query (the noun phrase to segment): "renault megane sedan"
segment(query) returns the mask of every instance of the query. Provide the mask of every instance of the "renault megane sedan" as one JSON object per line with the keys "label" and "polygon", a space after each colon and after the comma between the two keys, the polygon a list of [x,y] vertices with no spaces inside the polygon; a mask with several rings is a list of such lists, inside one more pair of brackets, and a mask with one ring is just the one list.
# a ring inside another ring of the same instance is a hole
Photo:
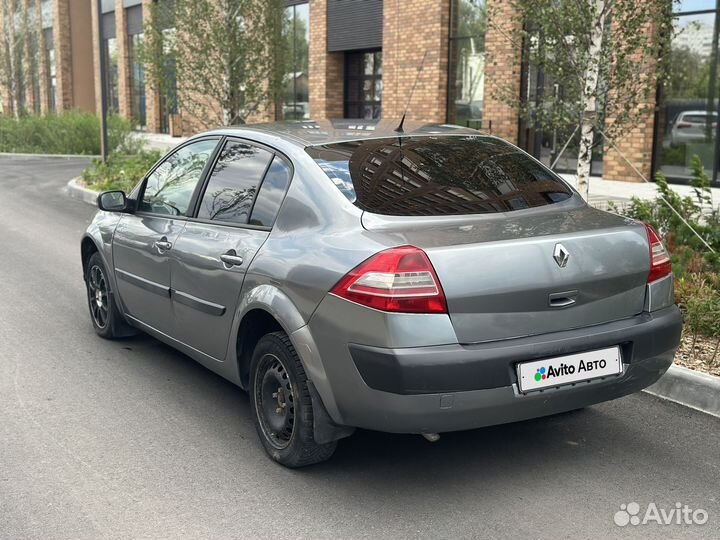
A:
{"label": "renault megane sedan", "polygon": [[436,437],[438,433],[516,421],[576,409],[636,392],[655,382],[671,364],[680,339],[681,315],[674,302],[670,259],[656,232],[646,224],[591,208],[565,181],[514,145],[474,130],[445,125],[420,125],[394,131],[395,122],[371,124],[324,121],[223,128],[193,137],[161,159],[129,194],[109,191],[98,196],[99,211],[82,239],[81,250],[91,321],[100,337],[119,338],[141,330],[169,344],[248,391],[259,439],[272,459],[294,468],[330,458],[339,440],[359,428]]}

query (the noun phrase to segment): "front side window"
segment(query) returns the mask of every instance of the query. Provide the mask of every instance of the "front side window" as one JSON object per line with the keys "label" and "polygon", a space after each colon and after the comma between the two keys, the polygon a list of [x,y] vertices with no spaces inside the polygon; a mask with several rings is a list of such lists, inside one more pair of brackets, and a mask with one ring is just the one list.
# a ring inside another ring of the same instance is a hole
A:
{"label": "front side window", "polygon": [[271,152],[244,142],[234,141],[227,141],[224,147],[208,181],[198,212],[198,218],[242,224],[248,224],[255,196],[273,157]]}
{"label": "front side window", "polygon": [[147,179],[139,209],[146,212],[179,216],[187,215],[192,195],[206,165],[217,143],[217,140],[202,140],[182,147],[167,158],[159,165]]}
{"label": "front side window", "polygon": [[524,208],[543,206],[571,198],[573,192],[558,176],[510,144],[492,137],[473,136],[443,136],[397,137],[338,143],[309,147],[305,149],[343,194],[359,208],[372,213],[399,216],[437,216],[507,212]]}

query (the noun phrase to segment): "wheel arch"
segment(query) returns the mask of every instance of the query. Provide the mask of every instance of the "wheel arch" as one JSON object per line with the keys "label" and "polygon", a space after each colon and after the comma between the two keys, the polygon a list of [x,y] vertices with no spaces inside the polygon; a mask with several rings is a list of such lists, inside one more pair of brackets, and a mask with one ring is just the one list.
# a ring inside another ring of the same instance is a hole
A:
{"label": "wheel arch", "polygon": [[100,256],[107,271],[110,290],[110,292],[115,298],[118,303],[118,308],[124,317],[125,311],[123,303],[117,290],[114,268],[109,259],[111,255],[107,246],[92,233],[94,231],[89,231],[82,236],[81,243],[81,256],[83,280],[86,280],[87,263],[94,253],[98,253]]}
{"label": "wheel arch", "polygon": [[[249,358],[252,354],[252,350],[260,337],[266,333],[277,330],[282,330],[288,335],[295,346],[292,336],[293,332],[306,324],[298,309],[289,297],[276,287],[270,284],[264,283],[243,292],[241,301],[237,309],[228,349],[227,361],[236,362],[237,368],[238,382],[242,388],[247,388],[247,374],[249,370]],[[256,335],[263,330],[267,330],[261,335]]]}
{"label": "wheel arch", "polygon": [[81,241],[81,259],[82,265],[83,279],[86,279],[87,264],[91,256],[96,252],[100,253],[101,251],[92,237],[88,235],[84,235]]}
{"label": "wheel arch", "polygon": [[259,340],[266,334],[276,331],[283,331],[287,332],[276,318],[268,311],[261,307],[254,307],[244,314],[238,328],[235,344],[238,374],[241,387],[247,389],[249,386],[249,374],[252,355]]}
{"label": "wheel arch", "polygon": [[314,438],[319,443],[325,443],[349,436],[353,433],[354,428],[337,424],[339,414],[334,396],[328,383],[326,374],[307,326],[304,322],[298,327],[293,327],[298,321],[293,316],[289,319],[280,316],[277,310],[279,301],[284,309],[283,315],[288,315],[293,308],[297,316],[302,320],[299,313],[289,299],[280,291],[276,289],[276,294],[280,295],[273,304],[254,303],[249,304],[240,317],[232,349],[237,363],[238,384],[245,390],[249,390],[250,367],[253,353],[258,342],[264,335],[276,331],[283,331],[287,335],[301,362],[308,378],[308,384],[314,411]]}
{"label": "wheel arch", "polygon": [[307,328],[307,322],[291,298],[277,287],[267,282],[251,288],[247,293],[243,293],[242,301],[238,307],[228,350],[228,360],[237,362],[238,381],[241,387],[247,388],[247,377],[252,349],[262,335],[256,335],[263,329],[267,333],[277,330],[282,330],[288,335],[300,358],[309,379],[326,379],[324,367],[316,353],[316,349]]}

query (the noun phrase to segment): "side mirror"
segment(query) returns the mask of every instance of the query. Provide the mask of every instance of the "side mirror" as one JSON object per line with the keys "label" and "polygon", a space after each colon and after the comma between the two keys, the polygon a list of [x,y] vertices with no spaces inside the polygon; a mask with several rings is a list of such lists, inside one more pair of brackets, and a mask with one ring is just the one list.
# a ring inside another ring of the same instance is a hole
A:
{"label": "side mirror", "polygon": [[123,212],[128,210],[128,200],[124,192],[118,190],[116,191],[109,191],[101,193],[97,198],[97,205],[100,210],[112,212]]}

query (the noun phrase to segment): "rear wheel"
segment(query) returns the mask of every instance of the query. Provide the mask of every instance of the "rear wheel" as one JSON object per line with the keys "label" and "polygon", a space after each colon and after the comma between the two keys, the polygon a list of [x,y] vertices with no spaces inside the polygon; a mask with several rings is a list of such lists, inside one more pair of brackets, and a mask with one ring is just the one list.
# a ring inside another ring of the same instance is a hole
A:
{"label": "rear wheel", "polygon": [[125,322],[118,309],[110,287],[107,270],[99,253],[94,253],[88,261],[85,274],[90,317],[96,333],[102,337],[110,339],[128,336],[135,333]]}
{"label": "rear wheel", "polygon": [[285,466],[294,468],[314,464],[328,459],[333,453],[336,447],[336,441],[325,444],[316,444],[313,434],[313,410],[305,372],[295,350],[285,332],[274,332],[261,337],[253,354],[250,375],[250,394],[254,420],[258,434],[266,451],[271,458]]}

